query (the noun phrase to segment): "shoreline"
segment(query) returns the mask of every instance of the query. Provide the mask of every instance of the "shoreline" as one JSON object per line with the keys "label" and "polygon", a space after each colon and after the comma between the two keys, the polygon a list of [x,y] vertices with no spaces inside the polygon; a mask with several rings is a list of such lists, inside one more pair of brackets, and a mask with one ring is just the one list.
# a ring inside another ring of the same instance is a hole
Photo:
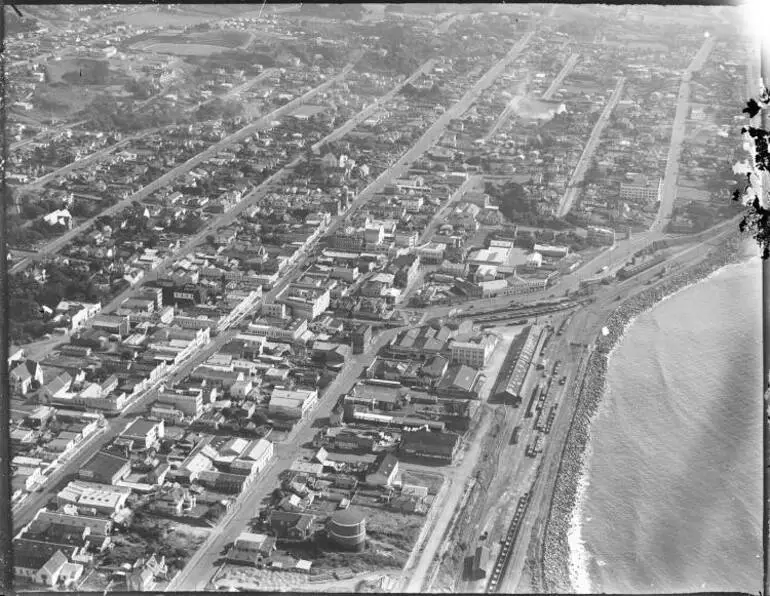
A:
{"label": "shoreline", "polygon": [[544,536],[544,559],[539,562],[545,582],[543,588],[546,593],[575,593],[586,586],[574,586],[572,578],[575,574],[569,536],[575,532],[574,523],[576,509],[579,505],[580,487],[583,481],[586,450],[589,446],[591,420],[597,411],[605,391],[606,375],[610,356],[623,338],[626,330],[637,316],[651,309],[665,299],[705,279],[728,265],[744,262],[749,256],[742,247],[743,239],[731,237],[709,251],[704,260],[690,267],[622,302],[607,318],[605,324],[610,333],[605,337],[597,336],[595,349],[590,354],[576,407],[567,438],[550,508]]}

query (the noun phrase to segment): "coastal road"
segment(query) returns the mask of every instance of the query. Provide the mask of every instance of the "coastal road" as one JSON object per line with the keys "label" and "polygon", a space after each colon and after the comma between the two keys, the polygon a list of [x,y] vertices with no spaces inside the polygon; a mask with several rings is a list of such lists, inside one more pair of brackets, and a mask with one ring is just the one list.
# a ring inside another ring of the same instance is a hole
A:
{"label": "coastal road", "polygon": [[298,422],[287,440],[275,445],[275,457],[253,484],[242,493],[226,516],[209,535],[184,568],[170,583],[165,591],[199,591],[206,590],[218,567],[217,561],[221,559],[224,548],[242,532],[247,531],[253,519],[257,517],[262,502],[279,484],[279,474],[289,467],[303,452],[302,445],[312,440],[317,431],[313,421],[328,417],[340,394],[348,392],[365,368],[372,362],[378,350],[404,328],[393,328],[381,333],[363,354],[354,355],[347,360],[342,371],[324,391],[318,404],[308,417]]}
{"label": "coastal road", "polygon": [[675,115],[672,130],[663,183],[662,185],[659,210],[650,229],[654,231],[662,230],[670,219],[676,197],[679,172],[679,159],[686,130],[686,122],[689,108],[691,74],[700,70],[714,46],[716,38],[712,36],[706,39],[683,74],[678,95]]}
{"label": "coastal road", "polygon": [[602,132],[609,120],[609,116],[621,97],[623,88],[625,81],[625,77],[620,77],[613,92],[599,118],[595,124],[589,139],[573,172],[564,195],[557,210],[557,217],[563,217],[569,212],[576,197],[580,189],[579,185],[582,180],[589,165],[593,154],[597,146]]}
{"label": "coastal road", "polygon": [[88,230],[93,224],[97,217],[115,215],[127,207],[134,201],[140,201],[171,182],[178,177],[187,173],[203,162],[231,145],[239,142],[255,132],[269,127],[272,121],[293,111],[315,95],[324,91],[334,84],[344,79],[352,70],[355,65],[355,60],[350,63],[337,75],[299,97],[293,100],[204,150],[182,164],[174,168],[132,195],[103,211],[97,216],[89,219],[52,241],[36,252],[34,256],[23,259],[11,269],[11,273],[16,273],[24,269],[34,261],[49,257],[59,251],[78,235]]}

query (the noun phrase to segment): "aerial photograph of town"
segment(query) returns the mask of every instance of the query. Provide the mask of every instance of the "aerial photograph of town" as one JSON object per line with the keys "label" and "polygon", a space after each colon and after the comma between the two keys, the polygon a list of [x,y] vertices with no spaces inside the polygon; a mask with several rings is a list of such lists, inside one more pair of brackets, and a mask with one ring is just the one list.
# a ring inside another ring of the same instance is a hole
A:
{"label": "aerial photograph of town", "polygon": [[747,207],[733,198],[747,178],[735,165],[749,158],[741,132],[754,118],[742,108],[760,93],[760,51],[740,6],[423,3],[343,4],[341,3],[4,5],[5,189],[9,332],[3,484],[11,511],[2,571],[13,580],[4,593],[82,592],[595,593],[760,592],[763,588],[761,259],[751,236],[738,230]]}

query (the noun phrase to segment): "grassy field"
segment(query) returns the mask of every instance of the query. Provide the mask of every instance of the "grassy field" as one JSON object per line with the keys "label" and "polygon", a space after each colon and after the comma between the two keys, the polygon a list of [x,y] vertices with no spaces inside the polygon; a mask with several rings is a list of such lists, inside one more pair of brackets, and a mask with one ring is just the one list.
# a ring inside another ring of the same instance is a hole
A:
{"label": "grassy field", "polygon": [[243,45],[251,38],[250,34],[242,31],[221,30],[197,34],[192,38],[195,43],[208,44],[234,49]]}
{"label": "grassy field", "polygon": [[86,105],[90,104],[95,96],[102,92],[99,86],[73,85],[63,86],[52,88],[41,85],[35,96],[35,109],[29,112],[24,112],[24,116],[42,120],[47,119],[53,116],[59,119],[65,118],[78,112]]}
{"label": "grassy field", "polygon": [[189,43],[149,43],[143,42],[141,49],[152,52],[170,54],[180,56],[205,56],[222,52],[229,48],[212,45]]}

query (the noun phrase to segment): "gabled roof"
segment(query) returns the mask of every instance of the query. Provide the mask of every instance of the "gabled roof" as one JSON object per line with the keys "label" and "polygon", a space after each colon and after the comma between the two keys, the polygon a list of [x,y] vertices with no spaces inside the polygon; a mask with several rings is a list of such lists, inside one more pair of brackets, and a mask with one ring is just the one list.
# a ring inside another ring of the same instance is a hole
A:
{"label": "gabled roof", "polygon": [[68,558],[63,554],[61,550],[57,550],[43,566],[40,571],[45,571],[49,576],[53,576],[62,566],[68,562]]}
{"label": "gabled roof", "polygon": [[32,375],[24,362],[13,369],[10,374],[12,378],[20,381],[24,381],[32,378]]}
{"label": "gabled roof", "polygon": [[61,390],[66,388],[70,385],[72,381],[72,377],[69,373],[65,371],[58,375],[48,383],[45,386],[45,390],[50,392],[50,393],[54,394]]}

